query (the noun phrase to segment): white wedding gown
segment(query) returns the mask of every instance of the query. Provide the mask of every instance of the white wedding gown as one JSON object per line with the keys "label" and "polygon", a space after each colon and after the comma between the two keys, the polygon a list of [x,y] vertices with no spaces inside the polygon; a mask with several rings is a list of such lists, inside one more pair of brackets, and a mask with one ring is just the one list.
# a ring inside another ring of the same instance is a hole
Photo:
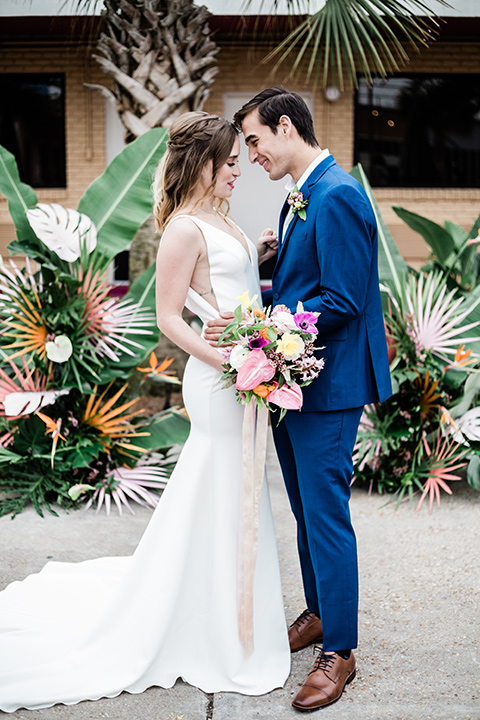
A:
{"label": "white wedding gown", "polygon": [[[271,510],[267,486],[263,483],[254,594],[254,652],[247,658],[239,636],[239,538],[241,533],[242,433],[243,407],[236,402],[233,388],[221,389],[220,372],[192,357],[187,364],[183,385],[184,399],[191,421],[191,432],[174,471],[133,557],[102,558],[78,563],[48,563],[40,573],[9,585],[0,595],[0,709],[9,713],[19,708],[39,708],[115,696],[124,691],[139,693],[151,686],[170,687],[180,678],[206,692],[231,691],[251,695],[263,694],[283,685],[289,673],[290,659]],[[195,218],[205,238],[210,265],[211,281],[220,311],[229,311],[238,305],[238,295],[259,293],[256,247],[248,240],[249,256],[237,239]],[[186,306],[205,322],[219,314],[206,300],[190,288]]]}

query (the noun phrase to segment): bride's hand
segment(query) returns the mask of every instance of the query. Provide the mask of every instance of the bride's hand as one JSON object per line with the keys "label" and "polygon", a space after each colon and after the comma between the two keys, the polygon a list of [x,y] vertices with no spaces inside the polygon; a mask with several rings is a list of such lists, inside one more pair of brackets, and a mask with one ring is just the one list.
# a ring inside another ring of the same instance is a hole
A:
{"label": "bride's hand", "polygon": [[[229,312],[223,312],[214,320],[208,321],[204,329],[204,337],[212,346],[216,346],[221,335],[227,326],[231,323],[234,318],[234,314]],[[226,345],[228,343],[222,343],[222,345]]]}
{"label": "bride's hand", "polygon": [[267,228],[262,233],[257,243],[258,263],[260,265],[267,260],[276,255],[278,248],[278,238],[276,233],[271,229]]}

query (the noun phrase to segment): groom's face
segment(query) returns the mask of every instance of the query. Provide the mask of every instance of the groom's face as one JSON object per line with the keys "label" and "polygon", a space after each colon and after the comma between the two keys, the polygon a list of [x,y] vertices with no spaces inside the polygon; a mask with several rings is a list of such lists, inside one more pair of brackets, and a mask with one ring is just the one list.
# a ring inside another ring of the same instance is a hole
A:
{"label": "groom's face", "polygon": [[242,124],[242,128],[248,149],[250,162],[259,164],[269,174],[270,180],[279,180],[289,172],[289,152],[288,135],[280,123],[275,134],[267,125],[262,124],[257,109],[245,116]]}

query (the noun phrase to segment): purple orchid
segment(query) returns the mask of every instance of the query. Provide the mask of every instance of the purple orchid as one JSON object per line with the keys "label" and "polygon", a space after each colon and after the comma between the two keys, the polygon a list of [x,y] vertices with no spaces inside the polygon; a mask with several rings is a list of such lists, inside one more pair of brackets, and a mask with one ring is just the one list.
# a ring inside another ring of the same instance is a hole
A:
{"label": "purple orchid", "polygon": [[317,334],[318,332],[316,325],[318,318],[316,314],[311,312],[300,312],[294,314],[294,319],[296,326],[304,332],[313,334]]}

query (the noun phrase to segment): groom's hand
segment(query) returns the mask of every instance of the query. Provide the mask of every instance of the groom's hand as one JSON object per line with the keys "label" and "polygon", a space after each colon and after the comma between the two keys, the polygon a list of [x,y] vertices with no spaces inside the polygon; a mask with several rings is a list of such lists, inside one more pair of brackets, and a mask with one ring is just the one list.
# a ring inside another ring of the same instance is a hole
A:
{"label": "groom's hand", "polygon": [[[214,320],[209,321],[205,327],[204,334],[205,339],[213,346],[217,346],[219,338],[227,326],[231,323],[234,318],[234,314],[230,312],[222,312],[219,317]],[[228,343],[222,343],[225,345]]]}

